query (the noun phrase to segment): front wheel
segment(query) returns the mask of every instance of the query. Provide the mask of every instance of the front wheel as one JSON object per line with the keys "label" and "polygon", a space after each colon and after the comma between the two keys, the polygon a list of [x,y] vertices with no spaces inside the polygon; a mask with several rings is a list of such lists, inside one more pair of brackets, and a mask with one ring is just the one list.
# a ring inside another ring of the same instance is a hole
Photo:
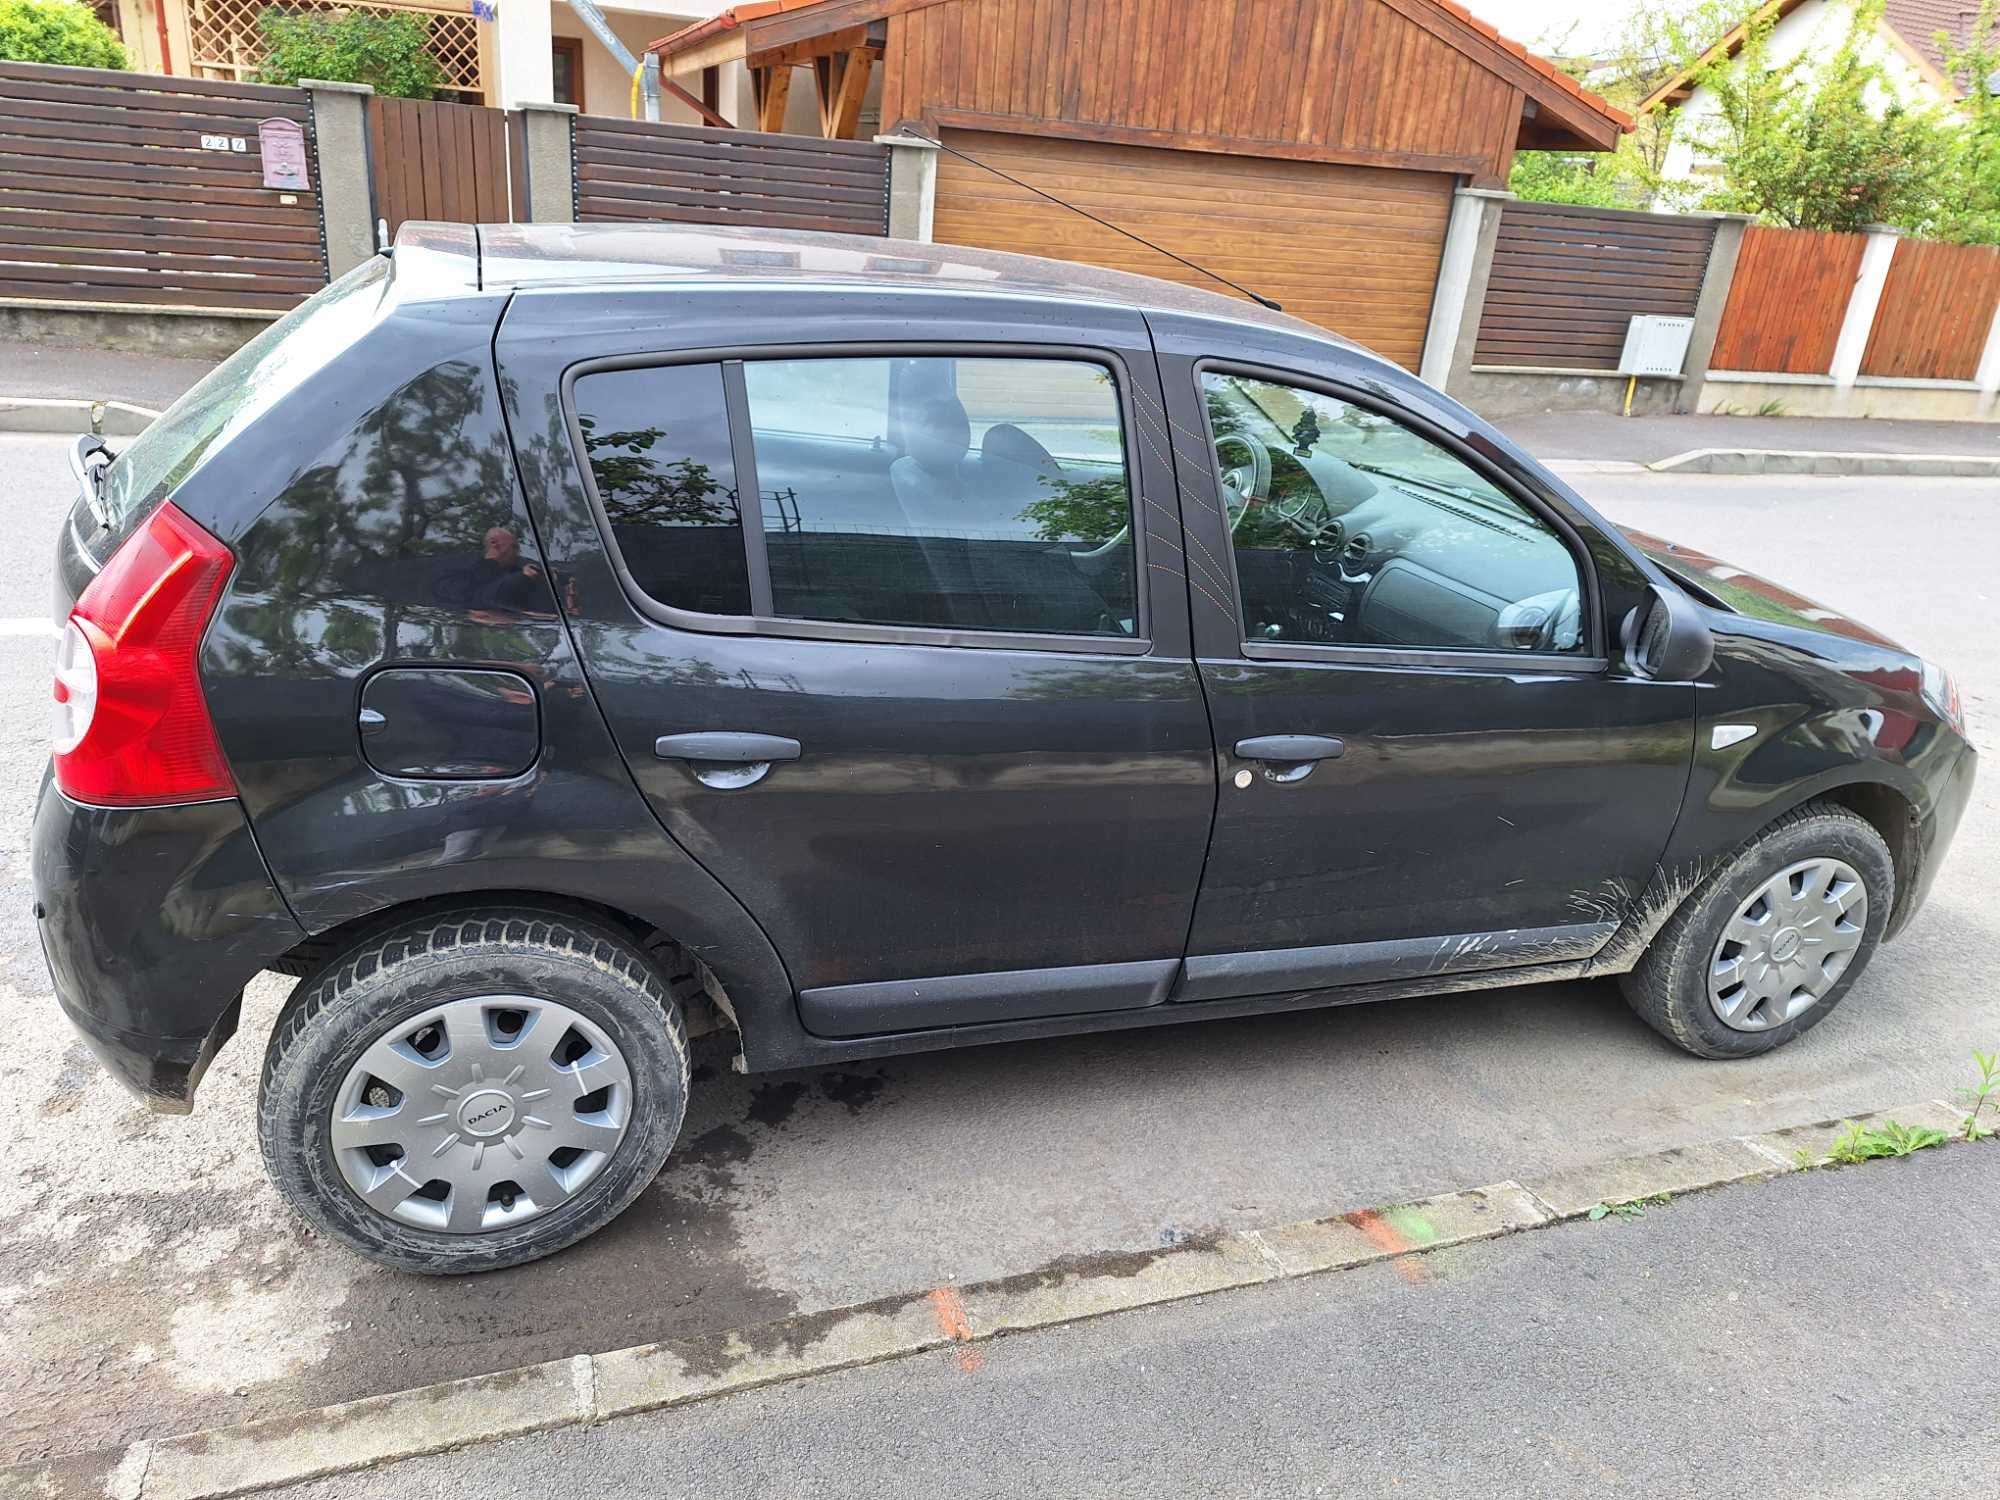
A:
{"label": "front wheel", "polygon": [[1688,1052],[1707,1058],[1743,1057],[1770,1051],[1815,1025],[1833,1010],[1866,967],[1887,924],[1895,894],[1895,871],[1887,846],[1871,824],[1842,807],[1813,803],[1776,821],[1713,875],[1677,910],[1621,985],[1638,1016]]}
{"label": "front wheel", "polygon": [[260,1091],[259,1134],[267,1169],[287,1202],[314,1226],[370,1260],[410,1272],[451,1274],[519,1265],[561,1249],[609,1223],[644,1189],[663,1163],[683,1120],[689,1077],[686,1029],[661,975],[642,952],[611,930],[554,913],[522,910],[451,914],[388,932],[298,989],[285,1008],[269,1046]]}

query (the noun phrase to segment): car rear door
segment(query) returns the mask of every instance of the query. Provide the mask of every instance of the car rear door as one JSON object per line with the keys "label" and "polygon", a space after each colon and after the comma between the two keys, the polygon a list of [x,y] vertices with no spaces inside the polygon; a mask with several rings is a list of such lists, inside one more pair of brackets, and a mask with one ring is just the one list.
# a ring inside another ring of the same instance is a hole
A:
{"label": "car rear door", "polygon": [[522,294],[497,342],[527,490],[591,683],[631,771],[666,829],[739,898],[784,956],[808,1031],[838,1037],[1160,1004],[1177,970],[1213,812],[1215,770],[1206,711],[1191,653],[1156,369],[1143,319],[1124,309],[926,294],[918,322],[912,298],[865,291],[776,291],[753,300],[727,288]]}
{"label": "car rear door", "polygon": [[1614,636],[1644,581],[1592,520],[1536,490],[1533,476],[1441,403],[1306,351],[1276,332],[1222,349],[1209,324],[1154,318],[1185,493],[1218,502],[1188,507],[1189,555],[1209,561],[1193,617],[1222,780],[1214,835],[1178,998],[1197,1001],[1587,958],[1603,945],[1652,875],[1677,815],[1690,767],[1696,687],[1643,680],[1626,671]]}

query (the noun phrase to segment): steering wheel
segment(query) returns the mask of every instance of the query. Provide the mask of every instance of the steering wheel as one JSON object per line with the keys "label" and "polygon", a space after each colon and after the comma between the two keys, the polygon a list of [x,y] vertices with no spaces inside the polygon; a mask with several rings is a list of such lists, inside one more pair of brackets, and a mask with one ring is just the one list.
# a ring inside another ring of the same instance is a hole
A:
{"label": "steering wheel", "polygon": [[1072,547],[1067,549],[1071,558],[1080,561],[1096,560],[1105,556],[1121,545],[1127,543],[1131,536],[1131,525],[1127,523],[1119,528],[1116,533],[1103,542],[1092,546]]}
{"label": "steering wheel", "polygon": [[[1247,432],[1236,432],[1217,437],[1214,449],[1221,468],[1220,485],[1229,531],[1235,532],[1253,505],[1262,505],[1269,501],[1272,483],[1272,462],[1268,446]],[[1082,561],[1101,558],[1130,538],[1130,528],[1128,524],[1106,541],[1091,547],[1068,549],[1072,558]],[[1231,448],[1241,450],[1242,461],[1232,466],[1229,457]],[[1311,535],[1309,528],[1297,527]],[[1286,518],[1297,526],[1296,519]]]}
{"label": "steering wheel", "polygon": [[[1238,431],[1217,436],[1214,446],[1221,472],[1220,483],[1226,518],[1231,533],[1239,527],[1252,506],[1268,503],[1272,482],[1272,464],[1270,451],[1262,441],[1246,432]],[[1242,454],[1241,460],[1232,464],[1230,456],[1232,449]]]}

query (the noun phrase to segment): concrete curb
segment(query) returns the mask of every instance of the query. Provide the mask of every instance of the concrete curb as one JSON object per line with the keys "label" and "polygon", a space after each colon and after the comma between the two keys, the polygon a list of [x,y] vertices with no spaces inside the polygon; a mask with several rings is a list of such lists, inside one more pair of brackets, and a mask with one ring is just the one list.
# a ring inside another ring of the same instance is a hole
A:
{"label": "concrete curb", "polygon": [[1652,472],[1715,475],[1805,475],[1846,477],[1904,476],[1909,477],[2000,477],[2000,455],[1887,454],[1710,448],[1692,450],[1642,466]]}
{"label": "concrete curb", "polygon": [[161,414],[156,410],[120,401],[96,401],[78,398],[0,397],[0,432],[77,434],[89,432],[110,436],[136,436]]}
{"label": "concrete curb", "polygon": [[1557,474],[1641,474],[1649,472],[1647,465],[1636,461],[1618,460],[1559,459],[1545,460],[1546,467]]}
{"label": "concrete curb", "polygon": [[[214,1430],[0,1469],[0,1500],[61,1497],[97,1500],[217,1500],[489,1441],[651,1411],[951,1346],[964,1369],[984,1363],[978,1346],[992,1338],[1279,1280],[1395,1260],[1416,1274],[1420,1257],[1435,1251],[1582,1218],[1595,1206],[1781,1176],[1822,1159],[1846,1122],[1825,1121],[1582,1166],[1523,1183],[1507,1181],[1408,1203],[1264,1229],[1205,1235],[1159,1251],[1101,1254],[986,1283],[949,1287],[796,1317],[765,1326],[552,1361]],[[1928,1100],[1849,1118],[1936,1127],[1954,1139],[1965,1113],[1942,1101]]]}

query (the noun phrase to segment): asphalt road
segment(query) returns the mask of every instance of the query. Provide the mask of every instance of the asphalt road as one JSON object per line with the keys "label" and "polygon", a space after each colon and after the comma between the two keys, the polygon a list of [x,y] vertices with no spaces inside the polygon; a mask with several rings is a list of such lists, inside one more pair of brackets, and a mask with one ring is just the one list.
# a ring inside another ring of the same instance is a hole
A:
{"label": "asphalt road", "polygon": [[[1148,1247],[1211,1227],[1256,1227],[1939,1094],[1966,1076],[1969,1051],[2000,1046],[2000,993],[1987,968],[2000,943],[2000,823],[1989,773],[1928,911],[1828,1022],[1782,1053],[1745,1065],[1702,1063],[1673,1050],[1633,1019],[1610,984],[1569,984],[910,1058],[853,1072],[740,1079],[708,1049],[681,1151],[618,1225],[551,1262],[471,1280],[432,1283],[372,1269],[304,1233],[263,1181],[251,1121],[260,1052],[288,981],[260,979],[190,1118],[152,1117],[99,1071],[54,1007],[29,922],[27,827],[46,752],[48,566],[66,477],[56,439],[0,436],[0,983],[0,1143],[0,1463],[214,1425],[541,1359],[744,1324],[941,1283],[1010,1274],[1086,1251]],[[2000,644],[1991,567],[2000,525],[1991,485],[1970,481],[1723,480],[1591,475],[1578,482],[1612,514],[1776,576],[1958,668],[1978,734],[2000,710]],[[1782,1421],[1783,1389],[1745,1394],[1759,1421]]]}
{"label": "asphalt road", "polygon": [[1943,1495],[1988,1490],[2000,1433],[1984,1327],[2000,1272],[2000,1146],[1987,1144],[1682,1198],[1635,1220],[1570,1225],[1324,1277],[1273,1284],[1069,1326],[906,1359],[662,1413],[480,1447],[274,1492],[286,1500],[482,1500],[508,1494],[675,1497],[958,1497],[1194,1495],[1504,1497],[1703,1496],[1705,1500]]}

